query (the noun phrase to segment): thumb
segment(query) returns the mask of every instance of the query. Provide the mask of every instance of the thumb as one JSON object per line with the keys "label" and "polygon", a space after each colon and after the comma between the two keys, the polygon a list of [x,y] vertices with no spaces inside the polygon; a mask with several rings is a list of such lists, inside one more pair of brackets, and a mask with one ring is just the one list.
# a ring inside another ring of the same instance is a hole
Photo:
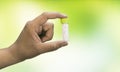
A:
{"label": "thumb", "polygon": [[[67,45],[68,43],[65,41],[53,41],[55,42],[50,42],[41,44],[40,49],[42,53],[48,52],[52,51],[57,50],[57,49]],[[42,48],[42,49],[41,50],[41,48]]]}

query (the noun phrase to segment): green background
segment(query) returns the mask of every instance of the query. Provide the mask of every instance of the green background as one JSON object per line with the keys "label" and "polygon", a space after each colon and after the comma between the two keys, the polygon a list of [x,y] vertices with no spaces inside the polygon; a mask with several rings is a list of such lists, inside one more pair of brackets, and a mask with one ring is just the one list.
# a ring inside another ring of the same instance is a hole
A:
{"label": "green background", "polygon": [[[0,0],[0,48],[4,48],[10,46],[17,38],[24,27],[27,21],[34,19],[37,16],[44,12],[58,12],[66,14],[68,16],[69,32],[70,37],[69,40],[69,45],[56,51],[44,54],[41,55],[37,57],[8,67],[1,70],[0,72],[120,72],[120,1],[118,0]],[[62,39],[62,34],[61,29],[62,31],[62,26],[59,19],[54,19],[56,20],[50,20],[50,21],[54,22],[55,28],[55,32],[53,40],[58,40]]]}

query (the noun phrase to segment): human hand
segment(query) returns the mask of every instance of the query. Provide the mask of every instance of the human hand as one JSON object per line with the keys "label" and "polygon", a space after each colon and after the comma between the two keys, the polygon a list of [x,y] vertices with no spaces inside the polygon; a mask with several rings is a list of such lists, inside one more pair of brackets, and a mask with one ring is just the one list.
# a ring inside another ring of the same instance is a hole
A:
{"label": "human hand", "polygon": [[12,46],[11,44],[10,51],[14,57],[20,60],[23,60],[31,58],[43,53],[51,51],[53,51],[59,48],[67,45],[68,43],[66,41],[62,41],[61,39],[61,41],[47,42],[45,42],[51,40],[53,36],[53,32],[54,26],[52,23],[48,23],[47,20],[50,19],[60,18],[64,18],[68,17],[64,15],[59,13],[53,12],[44,12],[44,13],[34,19],[35,20],[29,21],[27,22],[23,30],[20,35],[16,41]]}

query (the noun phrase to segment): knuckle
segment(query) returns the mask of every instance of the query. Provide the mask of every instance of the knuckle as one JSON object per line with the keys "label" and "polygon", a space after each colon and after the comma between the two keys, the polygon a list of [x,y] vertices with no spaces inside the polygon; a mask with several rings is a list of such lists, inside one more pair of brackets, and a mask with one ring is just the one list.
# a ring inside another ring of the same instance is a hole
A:
{"label": "knuckle", "polygon": [[46,23],[48,24],[44,24],[44,29],[47,30],[53,30],[54,28],[54,24],[52,23]]}
{"label": "knuckle", "polygon": [[32,24],[32,21],[27,21],[26,25],[27,24]]}
{"label": "knuckle", "polygon": [[24,28],[28,31],[32,31],[31,32],[35,29],[34,28],[32,21],[28,21],[25,26]]}
{"label": "knuckle", "polygon": [[48,46],[51,48],[55,48],[55,45],[53,44]]}
{"label": "knuckle", "polygon": [[46,24],[48,25],[47,28],[49,29],[53,29],[54,28],[54,24],[52,23],[48,23],[50,24]]}
{"label": "knuckle", "polygon": [[43,12],[42,15],[45,16],[49,13],[47,12]]}
{"label": "knuckle", "polygon": [[62,47],[62,43],[60,42],[55,43],[57,44],[57,48],[58,48]]}
{"label": "knuckle", "polygon": [[50,35],[49,40],[52,40],[53,37],[51,36]]}
{"label": "knuckle", "polygon": [[54,43],[52,46],[54,50],[55,50],[61,47],[61,45],[57,43]]}
{"label": "knuckle", "polygon": [[53,29],[54,25],[53,23],[49,23],[50,27],[52,27]]}
{"label": "knuckle", "polygon": [[56,44],[52,44],[54,45],[51,45],[52,50],[50,51],[53,51],[57,49],[58,48]]}
{"label": "knuckle", "polygon": [[25,26],[26,27],[30,27],[30,26],[32,23],[32,21],[28,21]]}
{"label": "knuckle", "polygon": [[53,37],[51,36],[47,36],[47,40],[52,40]]}
{"label": "knuckle", "polygon": [[50,33],[45,36],[50,40],[53,38],[54,33],[51,31]]}
{"label": "knuckle", "polygon": [[55,12],[56,14],[60,14],[60,12]]}

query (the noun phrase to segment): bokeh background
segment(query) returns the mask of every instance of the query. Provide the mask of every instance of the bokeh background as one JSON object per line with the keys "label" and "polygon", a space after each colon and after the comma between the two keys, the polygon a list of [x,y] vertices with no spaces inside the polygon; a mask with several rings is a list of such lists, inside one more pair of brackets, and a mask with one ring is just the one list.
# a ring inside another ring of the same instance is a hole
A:
{"label": "bokeh background", "polygon": [[[39,56],[34,58],[8,67],[1,70],[0,71],[1,72],[120,72],[120,1],[118,0],[0,0],[0,48],[4,48],[10,46],[17,38],[24,27],[26,22],[33,19],[37,16],[46,11],[49,12],[60,12],[65,14],[68,15],[69,31],[70,37],[69,41],[69,45],[60,49],[56,51],[40,55]],[[61,32],[62,26],[58,18],[53,20],[49,20],[55,23],[55,32],[53,40],[58,40],[62,39],[62,30]]]}

